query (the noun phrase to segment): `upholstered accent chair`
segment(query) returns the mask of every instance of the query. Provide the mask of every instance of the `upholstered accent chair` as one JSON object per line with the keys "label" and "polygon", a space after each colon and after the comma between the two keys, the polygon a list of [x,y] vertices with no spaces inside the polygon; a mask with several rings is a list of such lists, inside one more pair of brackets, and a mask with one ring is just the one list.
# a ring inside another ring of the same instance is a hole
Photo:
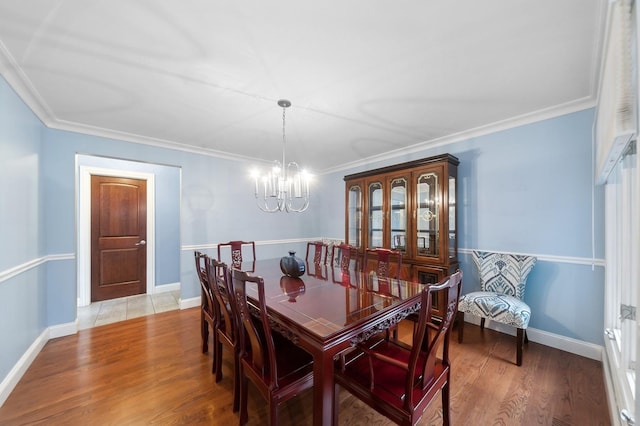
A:
{"label": "upholstered accent chair", "polygon": [[464,317],[467,313],[481,318],[481,329],[484,328],[486,318],[497,322],[517,328],[516,337],[517,353],[516,364],[521,367],[522,361],[523,344],[529,342],[526,333],[531,314],[531,309],[524,301],[525,289],[527,278],[536,262],[536,258],[532,256],[476,251],[472,251],[472,258],[477,268],[480,277],[481,291],[472,292],[464,295],[460,298],[458,309],[458,342],[463,343]]}

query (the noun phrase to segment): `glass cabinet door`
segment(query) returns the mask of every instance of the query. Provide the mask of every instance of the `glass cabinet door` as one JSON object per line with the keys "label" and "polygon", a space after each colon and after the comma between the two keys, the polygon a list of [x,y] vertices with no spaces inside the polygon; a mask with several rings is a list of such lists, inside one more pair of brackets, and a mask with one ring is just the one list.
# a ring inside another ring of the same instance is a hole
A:
{"label": "glass cabinet door", "polygon": [[383,197],[383,186],[381,182],[371,182],[368,186],[368,212],[369,216],[368,231],[368,238],[367,243],[369,248],[376,248],[383,247],[384,242],[383,241],[384,233],[383,228],[384,224]]}
{"label": "glass cabinet door", "polygon": [[363,238],[362,229],[362,189],[360,185],[353,185],[348,188],[347,211],[347,231],[348,239],[347,243],[358,248],[362,248],[362,236]]}
{"label": "glass cabinet door", "polygon": [[426,172],[418,175],[417,181],[416,200],[416,230],[417,234],[416,245],[416,252],[418,256],[433,257],[437,258],[440,256],[439,249],[440,242],[439,227],[440,220],[439,215],[439,182],[440,178],[439,173],[433,172]]}
{"label": "glass cabinet door", "polygon": [[407,214],[407,180],[404,178],[396,178],[391,180],[389,185],[390,191],[390,217],[389,238],[391,249],[406,252]]}

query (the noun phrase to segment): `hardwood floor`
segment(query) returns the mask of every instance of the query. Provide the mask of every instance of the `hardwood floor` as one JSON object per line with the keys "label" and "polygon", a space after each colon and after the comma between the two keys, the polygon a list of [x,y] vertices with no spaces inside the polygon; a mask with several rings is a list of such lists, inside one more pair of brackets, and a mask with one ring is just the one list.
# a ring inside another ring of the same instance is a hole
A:
{"label": "hardwood floor", "polygon": [[[220,425],[236,424],[239,418],[232,410],[232,380],[230,351],[224,351],[224,379],[217,385],[211,372],[212,354],[201,354],[199,309],[166,312],[84,330],[75,335],[54,339],[47,343],[0,410],[0,425],[46,424],[53,425],[107,424],[111,425],[168,424],[197,424]],[[605,396],[602,363],[531,342],[525,347],[523,367],[515,366],[514,338],[489,330],[481,332],[477,326],[469,325],[465,329],[465,341],[461,346],[452,338],[452,369],[451,400],[453,425],[610,425],[610,419]],[[340,395],[340,425],[386,425],[391,423],[343,390]],[[312,394],[305,392],[282,406],[280,410],[283,425],[312,424]],[[266,406],[255,389],[250,388],[249,425],[262,425],[266,418]],[[420,425],[441,425],[441,406],[439,397],[431,404]],[[399,336],[407,338],[410,324],[401,324]]]}

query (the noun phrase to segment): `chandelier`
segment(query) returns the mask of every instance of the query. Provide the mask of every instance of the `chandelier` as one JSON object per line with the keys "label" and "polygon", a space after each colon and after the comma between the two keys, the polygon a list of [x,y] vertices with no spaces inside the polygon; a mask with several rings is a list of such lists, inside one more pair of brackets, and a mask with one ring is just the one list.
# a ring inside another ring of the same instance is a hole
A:
{"label": "chandelier", "polygon": [[291,102],[282,98],[277,103],[282,109],[282,161],[274,160],[274,165],[266,174],[262,175],[258,172],[254,172],[255,195],[258,207],[264,212],[303,212],[308,208],[310,191],[309,186],[311,175],[299,168],[298,164],[294,162],[286,163],[285,113],[287,108],[291,106]]}

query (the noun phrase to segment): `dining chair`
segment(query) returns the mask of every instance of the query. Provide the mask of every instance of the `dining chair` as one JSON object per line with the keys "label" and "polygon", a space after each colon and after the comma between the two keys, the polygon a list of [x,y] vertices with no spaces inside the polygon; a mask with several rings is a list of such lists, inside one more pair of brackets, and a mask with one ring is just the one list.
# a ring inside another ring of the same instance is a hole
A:
{"label": "dining chair", "polygon": [[215,373],[216,365],[217,329],[221,320],[217,310],[217,306],[209,284],[207,269],[207,263],[208,255],[198,251],[194,251],[196,270],[201,288],[201,325],[202,347],[202,353],[208,353],[209,328],[210,326],[213,340],[213,352],[212,373]]}
{"label": "dining chair", "polygon": [[326,261],[329,256],[328,249],[328,245],[321,241],[315,241],[311,242],[307,242],[307,245],[305,258],[307,266],[306,271],[308,275],[327,280],[328,276],[328,268],[326,264]]}
{"label": "dining chair", "polygon": [[[382,248],[368,248],[364,250],[363,271],[368,273],[373,272],[379,277],[400,279],[401,272],[402,258],[403,256],[401,251]],[[373,267],[369,266],[371,262],[375,265]]]}
{"label": "dining chair", "polygon": [[[249,241],[235,240],[224,243],[220,243],[217,248],[218,254],[218,260],[223,260],[222,254],[228,252],[229,256],[224,258],[228,260],[227,265],[233,268],[241,268],[244,261],[251,261],[255,262],[256,258],[255,245],[255,241]],[[249,268],[245,265],[244,269],[247,270],[253,271],[253,267]],[[251,260],[246,258],[250,252],[252,256]]]}
{"label": "dining chair", "polygon": [[336,250],[334,250],[334,247],[339,244],[341,243],[336,241],[330,240],[329,240],[325,243],[327,247],[325,258],[325,265],[331,268],[338,266],[338,263],[336,259],[334,259],[335,253],[336,255]]}
{"label": "dining chair", "polygon": [[[269,425],[278,426],[278,406],[303,391],[313,386],[313,360],[311,355],[278,333],[272,331],[267,312],[263,278],[235,269],[231,270],[237,320],[246,331],[238,333],[240,344],[240,425],[246,424],[248,419],[247,407],[248,395],[248,381],[251,380],[268,403],[269,411]],[[257,287],[257,298],[252,305],[256,307],[257,322],[252,319],[252,312],[247,300],[247,284]]]}
{"label": "dining chair", "polygon": [[217,334],[217,340],[215,341],[214,356],[215,378],[216,382],[220,382],[223,378],[222,371],[222,352],[223,346],[227,347],[232,353],[233,359],[234,382],[233,401],[233,411],[237,412],[239,408],[240,385],[239,376],[239,347],[237,335],[237,330],[236,317],[232,310],[235,309],[233,301],[233,292],[231,288],[231,281],[226,264],[217,260],[209,257],[206,266],[206,271],[209,282],[209,286],[215,299],[214,302],[218,311],[221,320],[215,331]]}
{"label": "dining chair", "polygon": [[[403,256],[401,251],[382,248],[365,248],[362,266],[364,272],[374,274],[379,278],[389,278],[400,279],[402,260]],[[386,338],[392,337],[397,339],[397,325],[385,331]],[[414,315],[408,319],[417,320],[416,316]]]}
{"label": "dining chair", "polygon": [[[411,346],[395,340],[381,340],[374,346],[359,344],[354,351],[336,361],[334,376],[336,385],[335,393],[335,405],[339,403],[339,387],[343,388],[383,415],[400,425],[415,425],[436,395],[441,392],[443,425],[450,425],[450,374],[449,346],[451,330],[456,314],[463,273],[459,270],[454,274],[445,278],[437,284],[425,286],[421,295],[420,320],[416,323]],[[446,311],[439,322],[432,319],[432,299],[436,293],[445,300]],[[334,416],[334,424],[338,424],[338,412]]]}
{"label": "dining chair", "polygon": [[516,328],[516,364],[521,367],[523,354],[523,345],[529,341],[526,332],[531,314],[531,309],[524,301],[524,297],[527,278],[536,263],[536,257],[503,253],[495,253],[480,251],[472,251],[472,258],[479,274],[481,290],[463,295],[460,299],[458,310],[458,340],[461,344],[463,340],[464,322],[465,312],[480,317],[480,328],[484,330],[485,318]]}
{"label": "dining chair", "polygon": [[344,271],[353,270],[357,271],[360,269],[361,265],[358,258],[358,251],[356,247],[350,245],[345,243],[341,243],[333,246],[332,258],[338,259],[338,263],[340,268]]}
{"label": "dining chair", "polygon": [[[305,259],[308,263],[319,264],[323,264],[328,254],[328,245],[321,241],[315,241],[311,242],[307,242],[306,253]],[[310,260],[310,254],[313,255]]]}

